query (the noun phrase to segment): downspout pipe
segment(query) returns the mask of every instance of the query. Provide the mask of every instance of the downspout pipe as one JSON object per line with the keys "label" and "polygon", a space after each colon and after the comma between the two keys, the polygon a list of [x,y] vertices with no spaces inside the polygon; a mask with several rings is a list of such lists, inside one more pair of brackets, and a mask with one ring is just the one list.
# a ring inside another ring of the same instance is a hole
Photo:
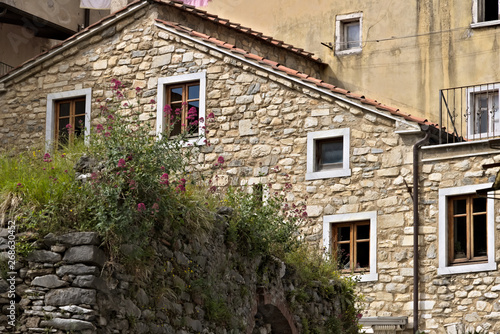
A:
{"label": "downspout pipe", "polygon": [[413,277],[413,328],[413,333],[418,333],[418,329],[419,321],[418,317],[419,311],[419,293],[418,289],[419,273],[418,246],[419,215],[418,208],[419,186],[419,153],[421,146],[430,138],[430,132],[427,125],[422,125],[422,130],[426,132],[425,137],[414,144],[413,149],[413,228],[413,252],[414,256]]}

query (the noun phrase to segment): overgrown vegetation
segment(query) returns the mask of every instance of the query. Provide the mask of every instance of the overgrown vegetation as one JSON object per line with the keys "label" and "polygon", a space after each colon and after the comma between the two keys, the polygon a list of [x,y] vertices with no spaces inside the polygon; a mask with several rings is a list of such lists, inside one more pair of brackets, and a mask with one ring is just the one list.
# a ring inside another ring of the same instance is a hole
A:
{"label": "overgrown vegetation", "polygon": [[[308,333],[335,333],[334,327],[344,333],[356,332],[359,312],[355,304],[358,300],[354,291],[355,282],[340,275],[336,263],[310,251],[300,242],[298,225],[307,217],[305,207],[286,202],[285,195],[291,188],[289,182],[281,191],[274,191],[272,185],[256,185],[249,192],[249,187],[217,187],[217,171],[225,162],[221,156],[212,167],[213,176],[193,169],[203,138],[199,138],[197,143],[187,144],[193,133],[212,119],[214,114],[209,114],[206,120],[188,116],[188,124],[184,125],[185,131],[171,137],[181,110],[164,109],[169,126],[161,138],[155,137],[154,115],[147,110],[155,110],[155,101],[142,98],[140,88],[128,89],[115,79],[110,88],[110,97],[100,103],[100,113],[85,145],[82,138],[46,152],[44,147],[33,148],[17,155],[3,155],[0,159],[0,210],[2,220],[15,219],[20,232],[18,248],[24,254],[31,250],[31,242],[50,232],[62,232],[66,230],[92,230],[100,233],[115,261],[127,260],[119,249],[124,244],[134,244],[133,261],[147,261],[151,256],[150,241],[162,231],[174,231],[182,227],[192,231],[209,229],[214,220],[214,213],[222,207],[230,208],[229,223],[225,239],[228,244],[247,256],[278,257],[295,269],[303,284],[297,287],[296,300],[308,301],[307,289],[319,281],[323,297],[328,298],[338,294],[342,296],[340,313],[325,324],[307,323]],[[207,318],[213,321],[226,321],[230,316],[223,300],[217,296],[206,295]],[[197,114],[191,110],[188,115]],[[70,125],[66,130],[73,131]]]}

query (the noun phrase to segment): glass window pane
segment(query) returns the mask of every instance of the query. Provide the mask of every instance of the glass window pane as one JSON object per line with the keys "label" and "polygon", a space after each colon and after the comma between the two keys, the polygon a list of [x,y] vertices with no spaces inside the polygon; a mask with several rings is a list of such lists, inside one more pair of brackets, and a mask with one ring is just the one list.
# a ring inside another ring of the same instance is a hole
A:
{"label": "glass window pane", "polygon": [[176,88],[172,88],[170,91],[170,101],[173,102],[177,102],[182,101],[182,87],[178,87]]}
{"label": "glass window pane", "polygon": [[454,234],[453,238],[454,244],[454,250],[453,259],[467,258],[467,228],[466,217],[456,217],[453,224]]}
{"label": "glass window pane", "polygon": [[355,268],[369,268],[369,255],[370,257],[369,248],[369,242],[358,242],[356,246],[356,251],[357,255]]}
{"label": "glass window pane", "polygon": [[350,244],[340,244],[339,246],[338,253],[339,261],[339,265],[341,269],[349,269],[351,268],[350,263]]}
{"label": "glass window pane", "polygon": [[337,229],[338,237],[338,241],[349,241],[350,239],[350,227],[348,226],[344,226],[346,227],[340,227]]}
{"label": "glass window pane", "polygon": [[181,103],[175,103],[170,106],[172,106],[172,110],[170,114],[171,115],[166,114],[167,120],[167,124],[169,124],[170,128],[170,135],[173,136],[181,134],[182,128],[181,124],[182,124],[181,118],[182,114],[182,108]]}
{"label": "glass window pane", "polygon": [[359,22],[353,22],[349,23],[345,23],[345,29],[347,48],[352,48],[361,46],[360,45],[360,27]]}
{"label": "glass window pane", "polygon": [[498,4],[498,0],[484,0],[484,19],[485,21],[489,21],[498,20],[499,18]]}
{"label": "glass window pane", "polygon": [[84,133],[85,127],[85,116],[83,115],[81,116],[75,117],[75,135],[78,136]]}
{"label": "glass window pane", "polygon": [[66,117],[70,115],[70,107],[71,103],[69,102],[62,102],[64,103],[59,103],[59,117]]}
{"label": "glass window pane", "polygon": [[479,212],[486,212],[486,202],[487,204],[486,198],[482,197],[476,197],[478,198],[473,198],[473,211],[474,213]]}
{"label": "glass window pane", "polygon": [[369,239],[370,235],[370,229],[369,225],[358,225],[357,228],[357,240],[364,239]]}
{"label": "glass window pane", "polygon": [[188,105],[189,108],[187,114],[187,126],[188,126],[187,130],[189,134],[197,134],[199,125],[198,124],[199,117],[198,116],[198,109],[194,106],[191,104]]}
{"label": "glass window pane", "polygon": [[192,85],[188,87],[188,99],[199,99],[199,85]]}
{"label": "glass window pane", "polygon": [[467,207],[466,206],[466,199],[462,199],[458,200],[453,200],[453,214],[456,215],[461,214],[465,214],[466,212]]}
{"label": "glass window pane", "polygon": [[58,139],[59,143],[65,144],[69,142],[68,141],[69,135],[68,130],[65,126],[69,124],[69,118],[60,118],[58,122],[58,130],[59,128],[58,135]]}
{"label": "glass window pane", "polygon": [[318,141],[318,147],[320,154],[320,162],[319,160],[320,165],[332,164],[339,163],[343,163],[343,138],[342,137],[338,138]]}
{"label": "glass window pane", "polygon": [[85,101],[83,100],[79,100],[81,101],[75,101],[75,115],[84,115],[85,113]]}
{"label": "glass window pane", "polygon": [[474,254],[473,255],[474,257],[483,256],[487,256],[487,232],[486,215],[475,215],[473,218],[473,240],[474,244],[473,249]]}

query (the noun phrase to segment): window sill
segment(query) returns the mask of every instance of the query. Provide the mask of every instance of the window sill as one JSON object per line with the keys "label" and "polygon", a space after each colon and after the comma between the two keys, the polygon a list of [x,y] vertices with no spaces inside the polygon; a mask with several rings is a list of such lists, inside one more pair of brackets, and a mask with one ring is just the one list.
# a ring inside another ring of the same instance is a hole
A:
{"label": "window sill", "polygon": [[369,273],[371,274],[357,275],[353,275],[352,278],[359,281],[360,282],[373,282],[378,281],[378,273]]}
{"label": "window sill", "polygon": [[354,48],[342,50],[336,50],[335,53],[337,56],[348,55],[354,54],[358,54],[362,52],[362,48],[358,47],[359,48]]}
{"label": "window sill", "polygon": [[481,22],[473,23],[469,26],[472,28],[479,28],[493,26],[500,25],[500,20],[495,20],[491,21],[485,21]]}
{"label": "window sill", "polygon": [[325,179],[329,178],[340,177],[351,176],[351,169],[335,169],[333,170],[328,170],[313,172],[306,173],[306,180],[310,180]]}
{"label": "window sill", "polygon": [[497,269],[496,262],[487,263],[474,264],[462,265],[458,265],[443,267],[438,267],[438,275],[458,274],[475,272],[492,271]]}

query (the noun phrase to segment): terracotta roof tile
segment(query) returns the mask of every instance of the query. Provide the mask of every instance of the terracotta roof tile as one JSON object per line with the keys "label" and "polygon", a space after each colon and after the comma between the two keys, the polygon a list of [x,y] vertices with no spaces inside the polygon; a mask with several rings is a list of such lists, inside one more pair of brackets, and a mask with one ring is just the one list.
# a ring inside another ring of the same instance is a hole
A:
{"label": "terracotta roof tile", "polygon": [[349,92],[349,93],[346,94],[347,97],[359,100],[366,98],[362,95],[358,94]]}

